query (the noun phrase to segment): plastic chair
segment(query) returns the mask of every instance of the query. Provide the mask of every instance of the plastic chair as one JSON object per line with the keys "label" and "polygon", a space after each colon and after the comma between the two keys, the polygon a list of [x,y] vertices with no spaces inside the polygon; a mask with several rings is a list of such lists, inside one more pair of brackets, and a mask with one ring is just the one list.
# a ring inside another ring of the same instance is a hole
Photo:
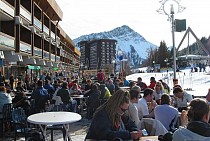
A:
{"label": "plastic chair", "polygon": [[[53,131],[56,130],[61,130],[63,133],[63,138],[65,138],[66,133],[64,128],[63,125],[51,125],[47,127],[48,128],[46,129],[51,131],[51,140],[53,141],[53,133],[54,135]],[[68,107],[67,109],[68,105],[67,103],[67,105],[63,104],[59,104],[61,105],[55,105],[53,109],[53,111],[68,111]],[[68,140],[70,141],[70,139],[68,136]]]}
{"label": "plastic chair", "polygon": [[25,135],[25,140],[27,137],[27,131],[28,133],[31,129],[32,128],[28,128],[28,127],[26,119],[27,118],[23,109],[24,108],[17,108],[18,109],[14,109],[12,112],[12,120],[14,127],[15,133],[14,137],[14,141],[16,141],[16,137],[17,133],[21,133]]}
{"label": "plastic chair", "polygon": [[3,107],[2,111],[2,115],[1,116],[3,117],[0,117],[1,123],[1,127],[2,133],[1,133],[3,136],[4,138],[4,132],[10,129],[11,129],[12,123],[11,125],[12,118],[12,114],[13,104],[11,103],[7,104],[4,104]]}

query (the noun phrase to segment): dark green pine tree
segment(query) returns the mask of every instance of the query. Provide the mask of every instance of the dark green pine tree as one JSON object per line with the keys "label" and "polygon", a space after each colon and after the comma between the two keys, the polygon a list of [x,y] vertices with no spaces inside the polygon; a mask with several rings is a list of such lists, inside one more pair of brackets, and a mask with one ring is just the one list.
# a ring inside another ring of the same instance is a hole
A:
{"label": "dark green pine tree", "polygon": [[166,61],[165,63],[166,57],[169,61],[170,56],[171,56],[169,51],[168,50],[167,46],[166,45],[165,41],[161,41],[160,44],[159,49],[158,47],[158,52],[157,63],[159,63],[161,67],[166,67]]}

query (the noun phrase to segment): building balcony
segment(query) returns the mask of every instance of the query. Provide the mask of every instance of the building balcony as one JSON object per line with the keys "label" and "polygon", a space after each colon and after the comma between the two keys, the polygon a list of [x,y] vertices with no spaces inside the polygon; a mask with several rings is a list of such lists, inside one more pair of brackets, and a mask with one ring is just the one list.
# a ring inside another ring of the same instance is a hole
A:
{"label": "building balcony", "polygon": [[59,62],[60,60],[60,56],[56,56],[55,58],[57,59],[54,61]]}
{"label": "building balcony", "polygon": [[25,52],[31,54],[32,53],[31,46],[31,45],[21,41],[20,44],[20,51]]}
{"label": "building balcony", "polygon": [[3,48],[1,47],[9,48],[14,50],[15,49],[14,40],[15,38],[5,34],[1,32],[0,33],[0,47]]}
{"label": "building balcony", "polygon": [[51,37],[55,42],[55,35],[51,30]]}
{"label": "building balcony", "polygon": [[[11,20],[11,18],[9,18],[6,14],[10,15],[12,17],[14,17],[15,12],[14,11],[14,7],[13,7],[8,3],[5,1],[0,1],[0,18],[1,16],[0,21],[4,21]],[[5,14],[3,13],[7,13]]]}
{"label": "building balcony", "polygon": [[49,52],[45,51],[44,50],[43,57],[43,58],[49,60]]}
{"label": "building balcony", "polygon": [[55,61],[56,59],[54,54],[51,54],[51,61]]}
{"label": "building balcony", "polygon": [[49,36],[49,28],[47,28],[44,24],[43,29],[44,33],[48,35],[46,36]]}
{"label": "building balcony", "polygon": [[40,48],[34,47],[34,55],[42,57],[42,50]]}
{"label": "building balcony", "polygon": [[34,17],[34,24],[41,32],[42,28],[42,25],[40,21]]}
{"label": "building balcony", "polygon": [[31,16],[31,13],[28,11],[22,6],[20,6],[20,15],[26,20],[31,23],[31,18],[32,20]]}

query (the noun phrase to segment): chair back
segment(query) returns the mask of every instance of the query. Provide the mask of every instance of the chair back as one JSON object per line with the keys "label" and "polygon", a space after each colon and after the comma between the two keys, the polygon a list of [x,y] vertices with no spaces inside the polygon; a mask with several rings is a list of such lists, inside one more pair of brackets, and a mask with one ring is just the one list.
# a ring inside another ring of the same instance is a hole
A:
{"label": "chair back", "polygon": [[13,104],[11,103],[7,104],[4,104],[3,107],[2,112],[3,116],[2,114],[3,120],[3,122],[11,122],[12,118],[12,116]]}
{"label": "chair back", "polygon": [[26,122],[26,116],[24,111],[23,108],[16,108],[18,109],[14,109],[12,112],[12,119],[13,123],[17,123]]}
{"label": "chair back", "polygon": [[35,105],[35,99],[31,99],[30,104],[29,113],[28,114],[30,115],[38,113],[36,108]]}
{"label": "chair back", "polygon": [[26,128],[27,128],[26,116],[24,111],[23,108],[16,108],[18,109],[14,109],[12,112],[12,120],[15,130],[15,132],[22,132],[24,133]]}
{"label": "chair back", "polygon": [[53,109],[51,110],[54,111],[69,111],[69,109],[70,105],[68,104],[61,104],[59,105],[54,105]]}
{"label": "chair back", "polygon": [[55,103],[51,111],[68,111],[68,106],[70,105],[66,104],[63,104],[63,103],[60,96],[54,96]]}
{"label": "chair back", "polygon": [[2,112],[0,116],[1,116],[0,118],[1,122],[1,126],[0,128],[3,128],[1,129],[0,130],[2,133],[0,133],[0,134],[4,136],[4,132],[8,130],[11,130],[12,126],[11,127],[12,118],[12,114],[13,104],[11,103],[7,104],[4,104],[2,110]]}
{"label": "chair back", "polygon": [[54,97],[55,103],[55,105],[58,105],[63,104],[63,103],[60,96],[56,96]]}

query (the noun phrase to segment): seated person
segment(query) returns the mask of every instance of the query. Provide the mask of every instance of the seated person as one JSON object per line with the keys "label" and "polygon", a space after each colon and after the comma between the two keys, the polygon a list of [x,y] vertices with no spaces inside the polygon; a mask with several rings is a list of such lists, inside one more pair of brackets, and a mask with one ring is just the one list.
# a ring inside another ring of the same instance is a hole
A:
{"label": "seated person", "polygon": [[34,99],[35,101],[35,108],[33,109],[34,111],[32,112],[37,113],[38,113],[42,111],[45,111],[45,107],[46,109],[45,105],[48,101],[50,98],[50,97],[47,90],[43,88],[43,84],[42,80],[38,80],[37,83],[37,88],[34,90],[33,91],[31,95],[31,99]]}
{"label": "seated person", "polygon": [[109,90],[106,86],[105,84],[96,83],[98,86],[101,93],[100,98],[101,99],[109,99],[111,96],[111,94]]}
{"label": "seated person", "polygon": [[92,118],[92,115],[98,107],[100,102],[99,99],[101,93],[97,85],[95,84],[93,84],[91,89],[89,93],[89,96],[87,102],[88,113],[86,114],[88,114],[88,118]]}
{"label": "seated person", "polygon": [[207,101],[206,100],[197,98],[192,100],[189,105],[190,107],[187,114],[189,123],[188,123],[186,128],[180,128],[174,132],[173,137],[173,141],[184,141],[188,140],[203,141],[209,141],[210,139],[210,124],[208,123],[210,116],[209,114],[210,112],[209,106]]}
{"label": "seated person", "polygon": [[82,93],[82,92],[78,86],[77,82],[76,84],[75,82],[72,87],[70,89],[70,95],[81,95]]}
{"label": "seated person", "polygon": [[128,111],[130,119],[133,120],[138,129],[142,130],[145,129],[148,133],[148,135],[152,136],[157,135],[155,136],[162,135],[163,135],[168,132],[166,128],[161,124],[161,122],[155,119],[149,118],[142,118],[140,121],[138,114],[138,110],[134,104],[134,103],[138,103],[140,93],[139,91],[135,89],[131,89],[130,92],[130,102]]}
{"label": "seated person", "polygon": [[12,103],[14,104],[16,108],[19,107],[23,108],[26,114],[27,115],[28,115],[30,106],[30,102],[26,96],[23,91],[21,92],[16,93],[15,97],[12,99]]}
{"label": "seated person", "polygon": [[167,94],[163,94],[161,97],[161,105],[156,106],[154,110],[155,118],[156,119],[160,121],[165,127],[168,131],[174,131],[175,129],[175,125],[177,121],[178,117],[178,110],[175,108],[171,106],[170,105],[171,99],[169,95]]}
{"label": "seated person", "polygon": [[0,86],[0,113],[2,113],[3,105],[6,104],[12,103],[12,98],[10,94],[6,93],[6,88],[4,86]]}
{"label": "seated person", "polygon": [[144,91],[144,89],[148,88],[147,87],[146,83],[143,82],[141,77],[138,77],[137,80],[137,85],[140,86],[141,90]]}
{"label": "seated person", "polygon": [[[139,99],[138,103],[133,104],[137,107],[139,116],[140,119],[144,117],[145,118],[154,118],[154,112],[153,110],[157,104],[155,104],[157,103],[153,101],[154,96],[153,93],[153,89],[149,88],[146,88],[144,91],[144,93],[143,98]],[[147,102],[150,102],[150,105],[148,106]]]}
{"label": "seated person", "polygon": [[106,86],[109,90],[111,95],[113,95],[115,91],[115,86],[112,79],[109,79],[105,82],[107,82],[106,85]]}
{"label": "seated person", "polygon": [[129,84],[130,89],[135,86],[136,86],[136,82],[135,81],[131,81]]}
{"label": "seated person", "polygon": [[140,86],[136,85],[133,86],[133,88],[132,86],[130,90],[134,90],[138,92],[139,94],[139,98],[142,98],[141,94],[141,90]]}
{"label": "seated person", "polygon": [[122,119],[121,121],[121,116],[128,110],[129,104],[129,94],[128,92],[121,89],[119,89],[115,94],[108,99],[108,101],[98,108],[94,114],[93,117],[89,130],[86,136],[86,139],[107,140],[111,141],[117,138],[119,138],[123,140],[135,139],[139,139],[141,137],[141,133],[130,119],[128,119],[126,124]]}
{"label": "seated person", "polygon": [[[179,87],[175,87],[173,91],[174,97],[175,95],[174,100],[174,107],[180,108],[179,112],[180,110],[180,113],[182,109],[185,109],[186,111],[186,108],[191,100],[193,99],[192,95],[191,95],[186,92],[182,90],[183,89]],[[185,108],[182,108],[183,107]]]}
{"label": "seated person", "polygon": [[165,91],[163,86],[161,82],[157,81],[154,88],[154,94],[153,92],[155,100],[157,103],[158,104],[160,104],[160,100],[162,95],[165,94]]}
{"label": "seated person", "polygon": [[52,96],[55,92],[55,90],[53,86],[53,84],[52,86],[50,82],[47,78],[45,81],[45,85],[43,87],[47,90],[49,95],[50,95],[51,98]]}
{"label": "seated person", "polygon": [[17,83],[16,92],[20,92],[24,91],[25,92],[26,91],[24,87],[23,86],[21,81],[20,81]]}
{"label": "seated person", "polygon": [[89,79],[87,81],[86,79],[85,89],[83,90],[87,91],[91,89],[92,87],[92,81],[93,80]]}
{"label": "seated person", "polygon": [[147,87],[153,89],[153,91],[156,83],[155,77],[150,77],[150,85]]}
{"label": "seated person", "polygon": [[61,98],[61,102],[62,100],[63,104],[67,105],[70,104],[69,108],[72,110],[70,111],[77,112],[77,101],[72,99],[70,95],[70,93],[68,89],[68,84],[67,82],[63,82],[62,87],[63,88],[58,89],[56,96],[60,96]]}
{"label": "seated person", "polygon": [[170,88],[167,83],[166,83],[161,80],[158,81],[161,82],[163,86],[166,93],[169,94],[170,94]]}

